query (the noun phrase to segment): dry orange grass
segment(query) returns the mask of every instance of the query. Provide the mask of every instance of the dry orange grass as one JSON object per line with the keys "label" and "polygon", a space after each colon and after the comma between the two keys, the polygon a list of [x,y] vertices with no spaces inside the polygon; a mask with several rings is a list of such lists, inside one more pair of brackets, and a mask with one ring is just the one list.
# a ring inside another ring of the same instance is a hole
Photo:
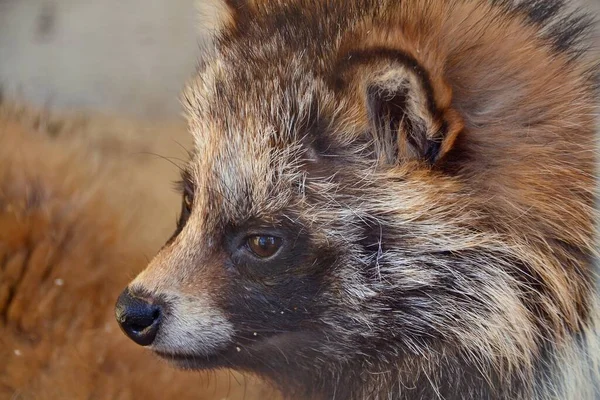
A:
{"label": "dry orange grass", "polygon": [[119,291],[144,266],[173,228],[178,195],[169,190],[170,181],[177,177],[177,169],[164,160],[147,153],[156,153],[183,156],[187,138],[184,127],[179,125],[149,126],[99,117],[54,117],[20,107],[0,104],[0,361],[0,399],[267,399],[275,397],[273,393],[257,382],[226,372],[208,375],[178,371],[159,361],[125,337],[119,330],[113,316],[113,306]]}

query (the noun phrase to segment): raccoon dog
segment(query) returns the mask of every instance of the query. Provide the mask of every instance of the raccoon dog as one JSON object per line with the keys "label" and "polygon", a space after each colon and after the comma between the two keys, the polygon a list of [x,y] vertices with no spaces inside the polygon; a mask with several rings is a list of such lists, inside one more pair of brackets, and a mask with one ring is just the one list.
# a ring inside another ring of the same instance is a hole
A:
{"label": "raccoon dog", "polygon": [[223,6],[213,47],[183,96],[195,148],[181,180],[182,208],[176,232],[150,264],[119,297],[116,316],[128,337],[181,367],[190,369],[231,368],[260,375],[275,383],[291,399],[592,399],[598,397],[598,344],[594,222],[597,92],[597,59],[584,45],[589,22],[558,0],[495,1],[491,0],[246,0],[229,0]]}

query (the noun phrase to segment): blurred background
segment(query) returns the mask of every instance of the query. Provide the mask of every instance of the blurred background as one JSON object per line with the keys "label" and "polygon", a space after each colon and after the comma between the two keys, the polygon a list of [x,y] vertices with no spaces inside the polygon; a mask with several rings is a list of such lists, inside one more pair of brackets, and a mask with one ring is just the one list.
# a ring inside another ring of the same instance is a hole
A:
{"label": "blurred background", "polygon": [[37,105],[53,108],[92,110],[128,116],[159,119],[177,117],[179,110],[177,97],[182,85],[192,72],[200,54],[199,47],[207,37],[193,0],[0,0],[0,82],[6,94],[20,97]]}

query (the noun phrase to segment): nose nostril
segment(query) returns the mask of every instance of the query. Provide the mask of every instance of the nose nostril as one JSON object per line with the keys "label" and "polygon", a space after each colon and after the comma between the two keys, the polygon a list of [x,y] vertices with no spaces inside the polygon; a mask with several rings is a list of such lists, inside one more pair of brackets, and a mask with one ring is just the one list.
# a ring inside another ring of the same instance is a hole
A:
{"label": "nose nostril", "polygon": [[132,323],[128,325],[133,332],[139,333],[148,328],[150,325],[134,323]]}
{"label": "nose nostril", "polygon": [[126,322],[129,326],[131,330],[139,333],[151,327],[156,323],[160,316],[160,309],[154,305],[152,313],[150,318],[138,317],[132,317],[130,321]]}

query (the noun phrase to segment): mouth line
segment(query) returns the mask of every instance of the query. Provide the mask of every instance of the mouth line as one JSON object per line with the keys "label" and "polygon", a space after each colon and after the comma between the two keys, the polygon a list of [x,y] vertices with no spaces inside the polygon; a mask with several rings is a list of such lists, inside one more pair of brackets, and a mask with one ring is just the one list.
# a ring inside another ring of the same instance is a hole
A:
{"label": "mouth line", "polygon": [[257,352],[260,352],[262,346],[269,343],[269,338],[261,338],[264,340],[255,341],[244,343],[236,341],[226,346],[208,354],[196,353],[185,353],[174,351],[173,352],[161,350],[151,350],[154,354],[163,360],[171,363],[177,367],[187,370],[203,370],[237,367],[260,361],[256,359]]}
{"label": "mouth line", "polygon": [[153,352],[160,357],[165,359],[172,360],[185,360],[194,358],[198,357],[196,355],[186,354],[173,353],[154,350]]}
{"label": "mouth line", "polygon": [[211,354],[185,354],[174,352],[168,352],[156,350],[152,350],[157,356],[166,361],[172,363],[181,368],[186,369],[198,370],[225,367],[229,364],[229,357],[227,356],[231,354],[231,349],[224,349],[224,350]]}
{"label": "mouth line", "polygon": [[186,354],[173,352],[173,353],[169,352],[154,350],[153,352],[160,357],[168,360],[172,360],[179,361],[179,360],[186,361],[197,361],[210,360],[214,358],[218,357],[222,354],[221,352],[213,354],[208,355],[194,354]]}

